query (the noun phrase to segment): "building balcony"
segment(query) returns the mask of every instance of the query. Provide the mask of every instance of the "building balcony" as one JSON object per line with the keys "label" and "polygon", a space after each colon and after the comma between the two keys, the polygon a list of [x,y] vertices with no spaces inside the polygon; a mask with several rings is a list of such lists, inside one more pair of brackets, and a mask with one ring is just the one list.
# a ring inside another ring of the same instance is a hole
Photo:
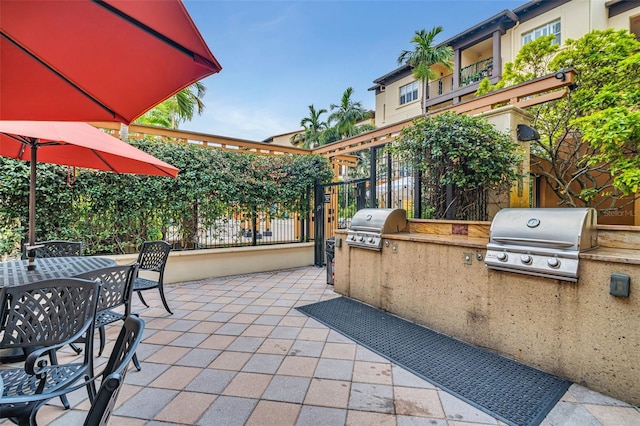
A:
{"label": "building balcony", "polygon": [[493,57],[489,57],[482,60],[464,67],[459,70],[459,84],[456,88],[454,84],[454,73],[442,76],[442,77],[429,83],[429,94],[426,105],[431,109],[438,109],[442,107],[457,103],[472,96],[477,89],[478,83],[486,77],[490,78],[492,84],[498,83],[500,75],[499,70],[494,72],[493,65]]}
{"label": "building balcony", "polygon": [[460,69],[460,88],[480,81],[486,77],[493,77],[493,57],[487,58]]}

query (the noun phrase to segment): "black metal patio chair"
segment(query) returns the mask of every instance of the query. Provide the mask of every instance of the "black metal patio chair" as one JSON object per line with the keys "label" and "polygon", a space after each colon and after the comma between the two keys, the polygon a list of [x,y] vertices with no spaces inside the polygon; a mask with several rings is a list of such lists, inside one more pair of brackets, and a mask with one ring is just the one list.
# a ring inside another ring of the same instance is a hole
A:
{"label": "black metal patio chair", "polygon": [[[57,240],[53,241],[36,242],[33,247],[35,247],[35,257],[38,258],[65,257],[78,256],[82,256],[82,242],[70,241]],[[28,254],[29,245],[25,243],[23,255],[26,258]]]}
{"label": "black metal patio chair", "polygon": [[[101,379],[101,385],[92,403],[83,426],[106,426],[111,414],[128,370],[128,366],[134,355],[143,335],[144,321],[135,315],[126,318],[115,343],[113,350],[105,367],[101,372],[87,381],[66,389],[55,392],[48,395],[52,398],[62,395],[66,392],[71,392],[94,383],[97,379]],[[25,404],[37,401],[37,396],[30,395],[20,398]],[[36,425],[34,415],[27,423],[21,423],[27,425]]]}
{"label": "black metal patio chair", "polygon": [[[163,285],[164,277],[164,272],[171,248],[170,244],[164,241],[147,241],[142,244],[137,261],[139,265],[138,274],[134,281],[134,285],[133,289],[138,295],[140,299],[145,306],[149,307],[141,293],[143,291],[158,288],[162,302],[166,310],[171,314],[173,314],[169,307],[165,297]],[[158,279],[148,278],[148,275],[140,276],[141,272],[154,274]]]}
{"label": "black metal patio chair", "polygon": [[[100,342],[98,356],[102,355],[105,345],[106,338],[105,333],[105,326],[118,321],[123,321],[131,314],[131,303],[133,287],[133,282],[137,272],[138,264],[134,262],[130,264],[113,266],[104,268],[79,275],[76,277],[91,280],[97,280],[102,283],[96,316],[95,327],[99,332]],[[134,353],[133,358],[134,364],[139,371],[141,368],[136,355]],[[77,346],[73,348],[79,353]]]}
{"label": "black metal patio chair", "polygon": [[136,349],[142,338],[144,327],[144,321],[136,316],[128,316],[125,320],[121,331],[117,339],[113,350],[105,368],[99,376],[103,378],[97,395],[92,404],[84,424],[85,426],[106,425],[113,409],[120,390],[125,378],[128,368],[129,363],[135,356]]}
{"label": "black metal patio chair", "polygon": [[[0,348],[23,348],[28,354],[23,367],[0,369],[4,389],[0,400],[0,418],[9,418],[20,424],[35,424],[35,417],[39,408],[57,392],[66,408],[70,408],[64,391],[80,380],[86,381],[93,376],[93,352],[92,347],[95,317],[101,283],[75,278],[47,280],[17,287],[5,287],[0,290]],[[62,364],[58,363],[55,351],[79,339],[85,339],[87,347],[84,357],[80,360]],[[91,401],[95,396],[95,388],[92,383],[86,385]],[[30,401],[23,401],[23,397],[33,397]],[[48,354],[50,363],[44,359]]]}

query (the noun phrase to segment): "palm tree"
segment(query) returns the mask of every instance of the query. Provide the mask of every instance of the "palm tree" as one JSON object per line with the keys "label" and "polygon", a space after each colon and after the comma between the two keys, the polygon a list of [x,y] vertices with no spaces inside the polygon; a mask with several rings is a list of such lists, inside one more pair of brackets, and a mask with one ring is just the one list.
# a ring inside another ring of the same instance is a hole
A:
{"label": "palm tree", "polygon": [[316,110],[314,104],[308,106],[309,110],[309,116],[302,119],[300,123],[304,130],[302,133],[297,133],[291,137],[291,144],[302,144],[303,147],[309,149],[321,145],[321,139],[323,131],[326,130],[327,126],[326,122],[321,121],[320,116],[325,113],[327,113],[327,109],[322,109]]}
{"label": "palm tree", "polygon": [[333,112],[328,119],[329,123],[334,123],[340,138],[344,138],[354,136],[361,133],[359,126],[355,126],[357,122],[368,119],[371,115],[370,112],[363,108],[361,102],[352,100],[351,97],[355,91],[352,87],[348,87],[343,94],[341,100],[340,104],[331,104],[330,108]]}
{"label": "palm tree", "polygon": [[177,129],[179,124],[191,120],[196,112],[201,116],[205,106],[203,100],[206,92],[206,88],[202,82],[196,82],[172,96],[149,111],[139,118],[135,123],[154,125]]}
{"label": "palm tree", "polygon": [[430,68],[434,65],[440,64],[444,65],[448,71],[452,69],[452,60],[453,52],[451,46],[440,46],[434,47],[433,42],[436,36],[443,31],[443,27],[439,26],[433,28],[428,32],[424,29],[416,31],[411,41],[416,47],[413,51],[403,50],[398,58],[399,65],[406,64],[411,66],[414,77],[422,82],[422,112],[426,113],[427,86],[429,81],[435,79],[439,76]]}

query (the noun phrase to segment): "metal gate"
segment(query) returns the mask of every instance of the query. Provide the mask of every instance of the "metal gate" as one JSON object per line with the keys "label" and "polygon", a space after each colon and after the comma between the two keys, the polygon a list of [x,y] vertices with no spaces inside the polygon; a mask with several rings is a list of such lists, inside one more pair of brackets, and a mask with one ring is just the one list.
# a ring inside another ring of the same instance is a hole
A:
{"label": "metal gate", "polygon": [[315,243],[314,262],[316,266],[323,266],[325,262],[325,240],[333,236],[335,229],[348,229],[351,219],[356,211],[370,206],[369,177],[350,181],[316,185],[315,189],[314,224],[314,239]]}

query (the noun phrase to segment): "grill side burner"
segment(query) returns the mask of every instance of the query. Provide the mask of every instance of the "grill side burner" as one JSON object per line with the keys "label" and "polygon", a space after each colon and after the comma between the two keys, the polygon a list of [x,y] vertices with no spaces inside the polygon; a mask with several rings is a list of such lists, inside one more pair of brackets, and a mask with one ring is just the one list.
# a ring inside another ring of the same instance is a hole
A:
{"label": "grill side burner", "polygon": [[382,249],[382,234],[397,233],[405,229],[407,225],[406,210],[400,209],[361,209],[355,213],[351,221],[346,240],[348,246],[380,251]]}
{"label": "grill side burner", "polygon": [[498,212],[492,222],[485,260],[486,267],[490,269],[533,275],[575,282],[578,278],[579,253],[595,248],[597,244],[597,211],[592,208],[534,208],[532,209],[503,209]]}

